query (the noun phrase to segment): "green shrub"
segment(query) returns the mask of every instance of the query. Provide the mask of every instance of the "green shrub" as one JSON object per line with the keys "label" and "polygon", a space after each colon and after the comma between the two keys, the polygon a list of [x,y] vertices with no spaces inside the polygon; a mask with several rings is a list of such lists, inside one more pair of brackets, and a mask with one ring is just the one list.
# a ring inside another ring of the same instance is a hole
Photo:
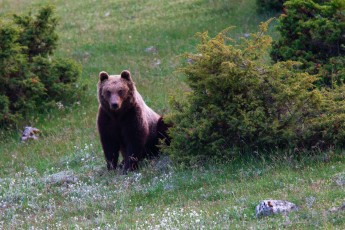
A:
{"label": "green shrub", "polygon": [[[35,85],[31,84],[28,80],[32,79],[32,75],[28,69],[26,55],[24,54],[25,48],[18,43],[17,40],[20,36],[19,29],[7,23],[0,22],[0,77],[1,83],[0,90],[1,98],[0,97],[1,110],[0,123],[12,123],[21,118],[21,114],[25,111],[32,109],[34,102],[45,91],[42,91],[42,84],[38,81],[37,90],[34,89]],[[31,91],[36,91],[36,93],[31,101]],[[28,103],[22,103],[26,101]]]}
{"label": "green shrub", "polygon": [[[344,143],[345,103],[341,100],[333,100],[342,96],[338,93],[345,88],[340,86],[332,91],[320,90],[313,85],[317,77],[298,71],[299,63],[293,61],[279,62],[273,65],[265,64],[271,42],[271,38],[263,33],[267,30],[267,23],[262,23],[260,32],[238,42],[232,40],[221,33],[214,38],[209,38],[206,33],[200,35],[201,43],[198,47],[198,54],[187,54],[189,64],[182,69],[187,78],[187,83],[192,89],[184,101],[172,100],[172,112],[169,119],[175,124],[170,131],[172,139],[171,145],[167,148],[167,152],[172,155],[175,160],[192,163],[214,157],[229,158],[235,148],[238,154],[243,150],[250,150],[284,148],[293,148],[293,149],[331,146],[340,143]],[[328,132],[335,124],[339,124],[335,132]]]}
{"label": "green shrub", "polygon": [[313,146],[317,146],[323,148],[330,146],[344,147],[345,143],[345,96],[344,94],[345,88],[344,84],[339,86],[336,86],[332,89],[327,88],[320,91],[322,94],[322,101],[320,105],[321,110],[318,115],[310,119],[309,123],[309,127],[310,132],[307,137],[305,143]]}
{"label": "green shrub", "polygon": [[53,99],[53,102],[62,102],[63,104],[67,104],[77,100],[80,93],[78,87],[77,82],[80,75],[80,66],[73,61],[69,59],[64,59],[60,58],[50,61],[49,59],[38,56],[33,58],[32,62],[30,64],[31,70],[38,76],[40,81],[44,84],[46,92],[46,97]]}
{"label": "green shrub", "polygon": [[81,73],[80,66],[72,60],[66,59],[55,59],[50,56],[56,47],[57,37],[55,30],[57,22],[53,15],[53,9],[49,6],[41,8],[35,18],[30,14],[22,16],[15,15],[12,22],[4,22],[0,21],[0,94],[0,127],[7,127],[10,125],[16,124],[23,119],[30,113],[37,113],[37,111],[42,111],[58,102],[68,103],[75,99],[80,93],[77,83]]}
{"label": "green shrub", "polygon": [[54,49],[57,47],[58,34],[55,31],[57,24],[57,18],[53,14],[53,7],[44,7],[39,10],[37,16],[33,17],[31,12],[27,15],[22,16],[14,15],[14,22],[22,29],[20,38],[17,40],[20,44],[28,48],[26,51],[30,58],[34,57],[39,55],[45,57],[50,54],[53,54]]}
{"label": "green shrub", "polygon": [[303,62],[302,68],[313,74],[319,74],[319,79],[317,83],[324,86],[331,86],[335,83],[339,84],[345,80],[343,68],[345,62],[343,57],[345,53],[345,1],[341,0],[330,0],[319,4],[311,0],[293,0],[285,2],[285,13],[280,16],[278,29],[282,37],[278,41],[273,43],[273,48],[271,54],[273,60],[278,61],[293,60]]}

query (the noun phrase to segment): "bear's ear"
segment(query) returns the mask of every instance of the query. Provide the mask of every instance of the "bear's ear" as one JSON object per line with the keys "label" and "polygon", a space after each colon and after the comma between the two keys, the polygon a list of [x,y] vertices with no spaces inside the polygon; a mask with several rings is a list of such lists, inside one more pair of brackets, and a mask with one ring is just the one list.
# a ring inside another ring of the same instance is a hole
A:
{"label": "bear's ear", "polygon": [[99,78],[102,83],[103,81],[108,79],[109,77],[108,73],[107,73],[104,71],[103,71],[99,73]]}
{"label": "bear's ear", "polygon": [[130,72],[127,70],[125,70],[121,72],[121,78],[123,78],[129,81],[132,81]]}

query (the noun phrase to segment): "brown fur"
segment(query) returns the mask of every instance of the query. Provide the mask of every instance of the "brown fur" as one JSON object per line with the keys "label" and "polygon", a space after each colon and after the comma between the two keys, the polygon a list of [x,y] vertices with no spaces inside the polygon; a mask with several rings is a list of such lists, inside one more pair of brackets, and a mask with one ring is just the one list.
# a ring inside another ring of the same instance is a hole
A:
{"label": "brown fur", "polygon": [[124,172],[131,170],[137,169],[139,161],[148,156],[152,156],[157,155],[158,151],[157,146],[159,138],[166,138],[167,127],[164,123],[161,116],[156,113],[146,105],[141,96],[136,89],[134,82],[132,80],[130,72],[125,70],[119,75],[109,75],[105,72],[99,73],[98,92],[99,109],[97,119],[97,124],[101,142],[107,164],[107,168],[110,170],[116,169],[118,162],[119,152],[120,150],[123,157],[123,168]]}

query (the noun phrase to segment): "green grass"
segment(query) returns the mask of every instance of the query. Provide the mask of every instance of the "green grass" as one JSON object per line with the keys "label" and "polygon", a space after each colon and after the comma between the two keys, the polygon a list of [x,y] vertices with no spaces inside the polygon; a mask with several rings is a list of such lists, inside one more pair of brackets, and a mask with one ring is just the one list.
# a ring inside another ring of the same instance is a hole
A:
{"label": "green grass", "polygon": [[[208,31],[211,36],[230,26],[237,26],[231,33],[235,39],[246,33],[254,32],[261,21],[268,19],[271,15],[256,15],[255,0],[179,0],[175,1],[161,0],[116,0],[103,1],[85,0],[81,1],[43,0],[0,0],[0,16],[10,15],[14,13],[28,12],[30,8],[34,11],[38,6],[48,3],[55,5],[60,21],[58,32],[60,39],[56,56],[72,57],[82,64],[83,72],[80,84],[85,84],[87,88],[85,97],[81,98],[80,103],[68,108],[55,110],[38,117],[33,117],[29,123],[42,131],[41,140],[34,142],[19,144],[20,127],[11,133],[1,131],[0,150],[0,229],[56,228],[61,229],[90,229],[99,227],[103,229],[189,229],[270,228],[341,229],[345,227],[344,212],[329,212],[330,208],[340,206],[345,199],[344,186],[336,183],[337,178],[345,181],[344,152],[319,154],[315,157],[306,156],[298,160],[291,158],[289,154],[266,160],[247,157],[227,163],[210,163],[201,168],[183,169],[175,166],[159,171],[152,161],[140,171],[126,176],[107,172],[97,134],[95,121],[97,110],[96,86],[99,72],[103,70],[113,74],[119,73],[124,69],[129,69],[132,73],[138,89],[148,104],[158,112],[164,114],[169,112],[168,100],[171,95],[181,96],[185,90],[181,75],[176,71],[183,61],[181,54],[194,51],[198,40],[194,35],[198,32]],[[285,199],[292,201],[301,207],[300,211],[287,215],[256,219],[254,210],[259,201],[266,198]],[[49,178],[60,171],[70,171],[78,181],[52,183]],[[156,47],[157,53],[149,53],[144,50],[152,46]],[[161,65],[154,65],[159,60]]]}
{"label": "green grass", "polygon": [[[0,181],[0,201],[2,219],[0,226],[5,229],[13,228],[18,229],[33,226],[37,228],[92,229],[99,227],[103,229],[201,229],[230,229],[234,228],[247,229],[251,227],[256,229],[279,228],[302,229],[340,229],[345,225],[343,212],[330,212],[331,207],[338,207],[342,204],[344,196],[344,186],[337,184],[336,180],[345,179],[343,155],[329,152],[326,158],[313,157],[303,160],[290,159],[283,161],[284,157],[256,160],[248,156],[227,164],[209,164],[204,167],[183,170],[175,167],[158,168],[156,164],[151,162],[139,172],[124,176],[117,173],[106,173],[102,160],[96,153],[97,149],[89,144],[80,148],[76,148],[71,155],[61,158],[54,168],[49,168],[42,174],[31,168],[26,169]],[[259,201],[267,198],[286,199],[300,206],[300,211],[287,215],[280,215],[256,219],[254,210]],[[73,183],[66,181],[50,182],[51,174],[68,169],[76,179]]]}
{"label": "green grass", "polygon": [[[212,36],[225,28],[233,25],[238,26],[232,32],[234,37],[239,37],[246,33],[256,31],[258,23],[269,18],[262,15],[258,16],[255,10],[255,0],[244,0],[240,1],[228,0],[222,0],[208,1],[204,0],[182,1],[127,1],[107,1],[102,3],[91,0],[67,2],[59,0],[50,1],[42,0],[27,1],[23,0],[15,1],[1,0],[0,16],[9,16],[15,13],[26,13],[31,9],[34,13],[39,6],[49,3],[56,7],[56,14],[61,19],[58,27],[59,41],[59,46],[55,56],[72,57],[82,64],[83,72],[80,84],[86,84],[88,88],[85,97],[81,99],[80,106],[76,106],[72,109],[56,110],[22,124],[15,133],[5,133],[0,148],[3,158],[0,162],[0,167],[4,169],[0,174],[5,174],[22,170],[24,166],[31,167],[39,167],[39,171],[43,172],[47,165],[52,164],[62,156],[72,151],[75,145],[79,146],[85,143],[93,143],[99,146],[95,125],[95,121],[98,105],[96,95],[96,86],[98,79],[98,73],[103,70],[116,75],[125,69],[129,69],[133,75],[139,91],[143,96],[148,105],[161,114],[166,114],[169,110],[168,102],[171,95],[183,95],[184,86],[181,80],[183,78],[176,70],[184,60],[180,57],[183,53],[195,51],[195,46],[199,41],[194,35],[198,32],[208,31]],[[27,145],[18,144],[19,132],[24,125],[32,124],[43,131],[44,141]],[[152,46],[157,48],[157,53],[146,53],[145,49]],[[153,64],[158,60],[162,63],[157,66]],[[47,159],[43,162],[34,159]],[[14,156],[17,160],[13,161]]]}

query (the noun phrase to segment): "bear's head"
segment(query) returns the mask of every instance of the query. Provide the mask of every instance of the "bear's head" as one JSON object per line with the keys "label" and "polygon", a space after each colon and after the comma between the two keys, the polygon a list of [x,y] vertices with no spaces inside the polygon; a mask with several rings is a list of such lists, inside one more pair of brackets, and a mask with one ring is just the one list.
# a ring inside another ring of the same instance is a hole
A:
{"label": "bear's head", "polygon": [[103,108],[115,112],[120,111],[124,109],[129,107],[133,102],[134,84],[132,80],[130,72],[125,70],[119,75],[108,75],[105,71],[100,72],[99,76],[98,89],[98,96],[99,102]]}

